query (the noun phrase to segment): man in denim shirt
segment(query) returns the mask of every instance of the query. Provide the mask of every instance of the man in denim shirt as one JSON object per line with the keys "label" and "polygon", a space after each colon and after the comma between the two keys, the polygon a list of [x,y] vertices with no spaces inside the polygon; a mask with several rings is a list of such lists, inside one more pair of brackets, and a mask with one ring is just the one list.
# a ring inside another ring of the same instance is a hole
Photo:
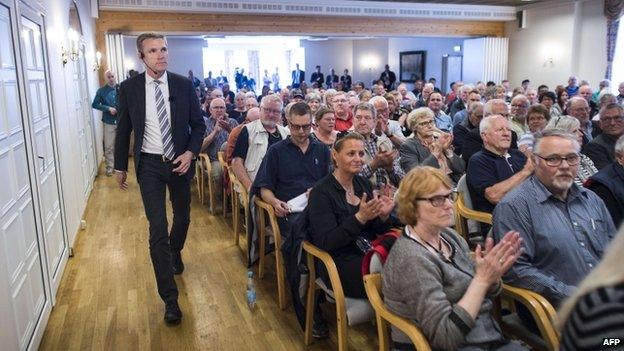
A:
{"label": "man in denim shirt", "polygon": [[496,207],[493,216],[493,233],[495,241],[500,241],[505,232],[513,229],[520,233],[524,242],[524,252],[503,278],[506,283],[534,291],[542,295],[556,307],[575,291],[577,285],[600,261],[606,247],[615,234],[616,229],[603,201],[594,193],[575,184],[574,178],[578,171],[580,146],[576,137],[563,131],[554,129],[536,135],[534,149],[535,174],[506,195]]}

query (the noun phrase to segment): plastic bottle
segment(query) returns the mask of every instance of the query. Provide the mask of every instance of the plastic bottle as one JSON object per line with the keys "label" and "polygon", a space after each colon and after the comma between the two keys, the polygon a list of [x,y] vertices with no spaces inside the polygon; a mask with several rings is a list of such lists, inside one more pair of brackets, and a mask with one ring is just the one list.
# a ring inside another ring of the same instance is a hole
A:
{"label": "plastic bottle", "polygon": [[256,293],[255,284],[253,278],[253,273],[251,270],[247,272],[248,281],[247,279],[247,288],[246,292],[247,302],[249,309],[253,311],[255,309],[256,301],[257,298]]}

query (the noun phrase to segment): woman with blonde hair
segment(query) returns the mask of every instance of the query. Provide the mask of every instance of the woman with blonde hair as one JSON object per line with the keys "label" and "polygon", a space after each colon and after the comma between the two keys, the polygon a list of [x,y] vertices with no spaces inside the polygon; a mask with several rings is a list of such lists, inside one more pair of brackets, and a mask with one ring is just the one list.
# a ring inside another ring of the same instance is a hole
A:
{"label": "woman with blonde hair", "polygon": [[562,333],[560,350],[565,351],[595,350],[602,349],[613,349],[604,345],[604,340],[619,339],[621,343],[624,336],[624,270],[622,266],[622,252],[624,252],[624,225],[606,250],[602,261],[580,284],[577,291],[563,305],[559,313],[559,326]]}
{"label": "woman with blonde hair", "polygon": [[[494,305],[492,300],[501,290],[501,277],[514,263],[522,251],[522,240],[517,232],[509,231],[498,244],[494,245],[491,237],[487,239],[484,247],[476,246],[475,259],[471,259],[467,242],[449,226],[454,224],[453,203],[456,195],[448,178],[441,170],[425,166],[415,168],[406,175],[399,188],[397,198],[399,219],[406,225],[402,235],[396,240],[382,270],[382,289],[386,306],[395,313],[416,323],[434,350],[525,350],[520,345],[510,342],[503,336],[500,328],[492,315]],[[393,327],[391,336],[396,350],[414,350],[406,335]]]}
{"label": "woman with blonde hair", "polygon": [[426,165],[441,169],[456,183],[465,171],[465,164],[463,160],[453,152],[453,138],[452,134],[442,132],[435,127],[434,112],[425,106],[412,111],[408,116],[407,123],[413,133],[413,137],[408,139],[400,146],[400,164],[404,171],[408,172],[413,168],[420,165]]}

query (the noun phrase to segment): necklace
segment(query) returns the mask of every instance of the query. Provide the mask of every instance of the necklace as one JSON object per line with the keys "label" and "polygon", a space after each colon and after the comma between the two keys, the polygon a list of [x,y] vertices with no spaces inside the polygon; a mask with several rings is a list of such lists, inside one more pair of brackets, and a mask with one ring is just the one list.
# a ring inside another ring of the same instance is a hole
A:
{"label": "necklace", "polygon": [[440,239],[438,242],[438,246],[437,248],[427,241],[421,238],[414,230],[412,226],[407,226],[405,233],[408,237],[417,242],[426,245],[427,250],[431,249],[434,253],[439,255],[447,259],[449,259],[443,249],[442,244],[444,240],[445,246],[450,247],[444,238],[440,235]]}
{"label": "necklace", "polygon": [[352,183],[351,186],[350,187],[346,187],[346,186],[342,184],[334,172],[333,175],[334,177],[345,191],[348,197],[349,196],[354,196],[354,191]]}

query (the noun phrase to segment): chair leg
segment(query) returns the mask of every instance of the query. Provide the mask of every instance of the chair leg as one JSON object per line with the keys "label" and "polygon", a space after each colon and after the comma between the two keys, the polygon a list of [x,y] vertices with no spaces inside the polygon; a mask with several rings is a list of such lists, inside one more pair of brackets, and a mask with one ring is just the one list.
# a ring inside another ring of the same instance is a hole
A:
{"label": "chair leg", "polygon": [[[212,175],[206,173],[206,177],[208,186],[208,194],[209,210],[212,215],[214,215],[214,189],[213,184]],[[204,197],[206,197],[206,195],[204,192]]]}
{"label": "chair leg", "polygon": [[232,209],[234,240],[234,241],[237,247],[239,244],[239,231],[240,221],[239,217],[240,213],[240,205],[238,201],[238,195],[233,189],[231,200],[232,198]]}
{"label": "chair leg", "polygon": [[313,322],[315,307],[316,278],[315,275],[314,259],[312,255],[308,253],[307,256],[307,262],[309,269],[309,277],[307,294],[306,311],[305,329],[304,336],[304,345],[310,345],[312,341],[312,334]]}
{"label": "chair leg", "polygon": [[380,314],[376,313],[376,322],[378,331],[379,343],[379,351],[388,351],[390,350],[388,330],[388,326],[386,322],[381,316]]}
{"label": "chair leg", "polygon": [[338,340],[338,350],[343,351],[347,350],[347,321],[344,303],[344,299],[338,299],[337,297],[336,302],[337,328]]}
{"label": "chair leg", "polygon": [[262,279],[264,275],[265,247],[266,239],[265,240],[266,234],[266,227],[265,218],[263,210],[259,207],[257,207],[259,220],[259,228],[258,232],[259,236],[258,241],[259,239],[259,262],[258,275],[259,279]]}
{"label": "chair leg", "polygon": [[226,218],[227,210],[227,192],[225,188],[226,187],[223,187],[222,192],[222,212],[223,218]]}

